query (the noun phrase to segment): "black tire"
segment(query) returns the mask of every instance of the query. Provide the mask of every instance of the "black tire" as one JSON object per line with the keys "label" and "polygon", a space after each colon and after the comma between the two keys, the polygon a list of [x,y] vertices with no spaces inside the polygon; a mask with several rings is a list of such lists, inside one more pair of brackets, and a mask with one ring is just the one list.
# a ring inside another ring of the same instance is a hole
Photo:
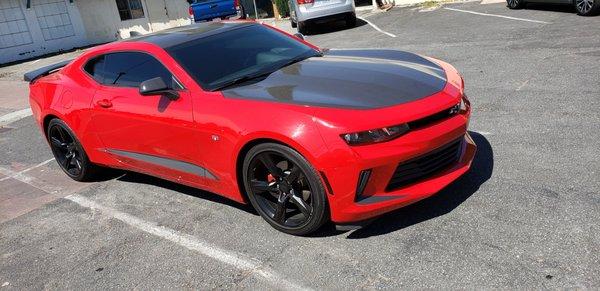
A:
{"label": "black tire", "polygon": [[85,151],[73,132],[66,123],[59,119],[55,118],[50,121],[46,129],[47,140],[54,156],[61,169],[72,179],[78,181],[89,181],[94,180],[100,168],[92,163],[90,161]]}
{"label": "black tire", "polygon": [[355,14],[351,13],[352,14],[347,15],[345,21],[347,29],[348,28],[353,28],[355,27],[357,23],[357,19]]}
{"label": "black tire", "polygon": [[245,20],[247,18],[246,15],[244,6],[240,4],[241,10],[241,14],[242,14],[240,18],[240,19]]}
{"label": "black tire", "polygon": [[307,35],[308,27],[308,23],[306,22],[299,21],[298,23],[297,21],[297,26],[298,32],[305,35],[306,33]]}
{"label": "black tire", "polygon": [[290,16],[291,27],[293,28],[297,28],[297,24]]}
{"label": "black tire", "polygon": [[574,3],[577,14],[581,16],[591,16],[598,15],[600,12],[600,0],[575,0]]}
{"label": "black tire", "polygon": [[507,0],[507,7],[511,9],[521,9],[525,7],[525,1],[523,0]]}
{"label": "black tire", "polygon": [[318,173],[303,156],[294,150],[284,145],[272,143],[265,143],[254,146],[246,155],[243,164],[243,180],[246,193],[252,205],[265,221],[278,230],[293,235],[305,235],[316,231],[322,224],[328,220],[328,210],[326,193]]}

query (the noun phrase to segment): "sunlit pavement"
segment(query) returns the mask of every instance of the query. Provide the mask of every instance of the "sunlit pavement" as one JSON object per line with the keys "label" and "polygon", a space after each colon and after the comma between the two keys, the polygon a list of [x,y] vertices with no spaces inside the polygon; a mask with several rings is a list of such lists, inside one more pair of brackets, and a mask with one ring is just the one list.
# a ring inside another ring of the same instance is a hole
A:
{"label": "sunlit pavement", "polygon": [[[470,2],[425,10],[418,8],[395,8],[386,13],[366,13],[356,28],[346,29],[342,23],[317,28],[307,35],[307,40],[326,48],[383,48],[407,50],[441,59],[455,65],[464,76],[474,112],[470,126],[478,151],[471,171],[436,196],[387,215],[363,230],[337,232],[329,225],[314,237],[294,237],[275,231],[250,209],[215,195],[139,174],[115,172],[95,184],[71,182],[59,169],[32,118],[24,111],[0,129],[0,288],[28,289],[185,288],[270,288],[357,289],[378,288],[598,288],[600,284],[600,118],[600,84],[598,80],[600,69],[600,17],[579,17],[568,8],[542,5],[510,12],[503,3],[485,4]],[[0,120],[27,107],[27,86],[19,80],[26,70],[76,56],[80,51],[0,69]],[[292,31],[287,21],[274,23],[285,30]]]}

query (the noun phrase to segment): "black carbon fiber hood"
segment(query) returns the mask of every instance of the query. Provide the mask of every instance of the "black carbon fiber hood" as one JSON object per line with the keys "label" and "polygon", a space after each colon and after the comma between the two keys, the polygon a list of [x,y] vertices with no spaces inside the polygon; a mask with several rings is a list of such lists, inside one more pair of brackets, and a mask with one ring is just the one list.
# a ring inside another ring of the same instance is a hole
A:
{"label": "black carbon fiber hood", "polygon": [[321,57],[314,57],[291,65],[273,73],[259,82],[222,91],[226,97],[233,98],[255,99],[269,101],[318,106],[361,109],[372,109],[392,106],[417,100],[434,94],[442,90],[446,84],[446,74],[440,66],[420,56],[406,52],[390,50],[329,50]]}

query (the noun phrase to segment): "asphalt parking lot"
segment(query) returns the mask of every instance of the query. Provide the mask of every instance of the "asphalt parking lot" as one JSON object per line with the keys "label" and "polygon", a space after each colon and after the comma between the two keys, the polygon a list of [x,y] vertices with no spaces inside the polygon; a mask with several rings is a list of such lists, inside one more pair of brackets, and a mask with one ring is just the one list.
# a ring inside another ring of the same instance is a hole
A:
{"label": "asphalt parking lot", "polygon": [[264,222],[252,209],[212,194],[136,173],[116,173],[97,183],[77,183],[69,180],[51,158],[51,153],[32,118],[3,118],[28,106],[25,88],[17,82],[22,71],[66,56],[59,56],[0,69],[0,123],[0,256],[0,289],[97,289],[116,288],[159,289],[290,288],[333,289],[500,288],[505,289],[600,288],[600,17],[580,17],[565,7],[537,6],[510,12],[503,3],[485,4],[470,2],[453,4],[427,11],[415,8],[395,8],[386,13],[364,13],[358,27],[351,29],[336,27],[313,31],[308,40],[324,48],[387,48],[407,50],[445,60],[457,67],[464,77],[474,113],[469,127],[479,148],[471,171],[434,197],[386,215],[362,230],[339,232],[329,225],[313,237],[296,237],[280,233]]}

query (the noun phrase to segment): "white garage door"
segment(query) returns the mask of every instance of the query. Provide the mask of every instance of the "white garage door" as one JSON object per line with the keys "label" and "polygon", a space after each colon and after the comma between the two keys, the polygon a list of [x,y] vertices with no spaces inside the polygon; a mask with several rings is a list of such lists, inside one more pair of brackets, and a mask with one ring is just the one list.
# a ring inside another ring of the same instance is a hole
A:
{"label": "white garage door", "polygon": [[8,48],[31,44],[33,41],[23,13],[23,11],[19,0],[0,0],[0,48]]}
{"label": "white garage door", "polygon": [[41,30],[44,38],[46,41],[60,39],[73,36],[75,35],[74,29],[67,8],[66,0],[33,0],[31,3],[34,10]]}

